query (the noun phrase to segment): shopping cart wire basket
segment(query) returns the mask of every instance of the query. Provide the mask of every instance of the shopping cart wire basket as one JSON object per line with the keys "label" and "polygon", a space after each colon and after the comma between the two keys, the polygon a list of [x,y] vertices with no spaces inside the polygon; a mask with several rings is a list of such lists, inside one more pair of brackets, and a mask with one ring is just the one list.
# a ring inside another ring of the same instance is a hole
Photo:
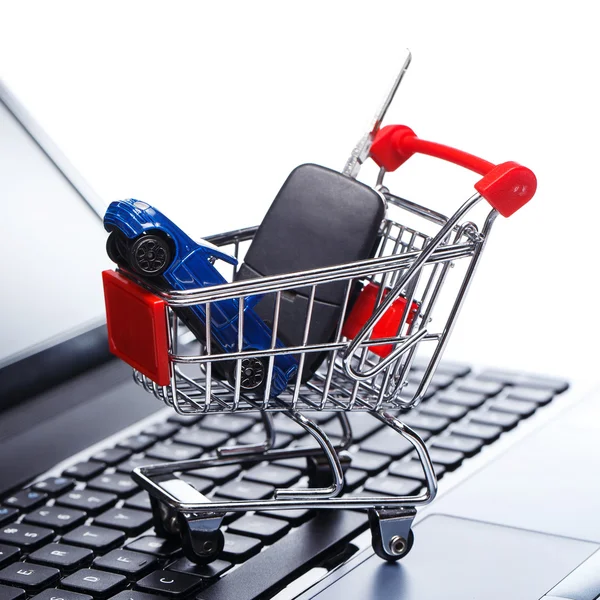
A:
{"label": "shopping cart wire basket", "polygon": [[[226,512],[293,509],[368,509],[375,553],[390,561],[406,556],[414,541],[411,527],[417,508],[434,500],[438,485],[427,449],[419,435],[401,422],[401,413],[422,401],[451,334],[498,213],[508,217],[532,198],[537,184],[532,171],[515,163],[493,164],[453,148],[422,140],[404,125],[379,128],[380,118],[365,149],[355,152],[345,172],[354,177],[368,155],[380,168],[375,187],[388,206],[376,255],[370,259],[306,271],[253,279],[186,291],[167,291],[154,288],[126,270],[104,272],[111,348],[134,366],[134,381],[180,414],[259,412],[265,427],[265,441],[251,445],[223,447],[209,458],[137,468],[132,477],[150,493],[157,533],[180,536],[187,557],[203,564],[217,558],[225,540],[220,528]],[[425,488],[416,495],[391,497],[342,495],[352,433],[347,412],[364,410],[396,431],[412,445],[425,473]],[[215,466],[306,456],[312,465],[311,488],[277,489],[271,499],[240,501],[210,500],[174,474]],[[473,194],[449,217],[394,194],[383,184],[386,173],[397,169],[415,153],[429,154],[482,174]],[[336,333],[328,342],[310,343],[314,300],[320,287],[343,281],[346,292]],[[251,350],[243,347],[245,308],[266,295],[273,296],[272,341],[270,348]],[[301,344],[282,348],[277,343],[281,304],[289,293],[301,287],[307,290],[308,301]],[[211,313],[220,301],[237,300],[239,341],[237,352],[217,353],[211,345]],[[280,412],[288,416],[316,440],[316,446],[277,449],[272,414]],[[296,357],[298,372],[284,393],[272,394],[274,358],[282,353]],[[178,309],[201,305],[206,314],[205,344],[192,340],[177,316]],[[212,236],[207,240],[241,259],[257,227]],[[309,416],[315,411],[336,411],[341,426],[342,438],[336,446]],[[249,393],[240,385],[247,360],[262,367],[262,386]],[[323,363],[309,379],[304,378],[304,363],[309,352],[324,354]],[[215,377],[223,363],[233,365],[233,379]],[[493,207],[474,220],[474,209],[484,198]],[[394,310],[393,328],[377,326]],[[411,373],[419,373],[418,384],[409,383]],[[354,321],[352,333],[343,324]],[[360,298],[369,289],[370,299]]]}

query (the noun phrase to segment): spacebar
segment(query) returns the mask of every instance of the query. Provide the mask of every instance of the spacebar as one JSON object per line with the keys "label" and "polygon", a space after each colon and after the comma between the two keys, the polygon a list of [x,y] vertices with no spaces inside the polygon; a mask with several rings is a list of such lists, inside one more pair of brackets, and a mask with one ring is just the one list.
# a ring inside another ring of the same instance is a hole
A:
{"label": "spacebar", "polygon": [[367,528],[367,514],[349,511],[324,510],[308,522],[293,530],[287,535],[236,569],[196,596],[197,600],[253,600],[269,592],[274,593],[286,586],[297,577],[320,563],[334,547],[345,543]]}

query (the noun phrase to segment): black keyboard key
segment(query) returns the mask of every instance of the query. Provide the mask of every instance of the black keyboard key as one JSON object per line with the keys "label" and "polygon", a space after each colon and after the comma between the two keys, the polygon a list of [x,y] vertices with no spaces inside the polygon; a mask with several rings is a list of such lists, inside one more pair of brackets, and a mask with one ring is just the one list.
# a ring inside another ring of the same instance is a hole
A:
{"label": "black keyboard key", "polygon": [[[392,475],[405,478],[414,479],[425,482],[425,475],[423,467],[420,461],[416,459],[413,459],[408,461],[396,462],[391,465],[389,472]],[[439,478],[443,475],[446,469],[443,465],[434,463],[433,466],[435,474]]]}
{"label": "black keyboard key", "polygon": [[3,567],[14,561],[18,559],[20,555],[20,549],[16,547],[0,544],[0,567]]}
{"label": "black keyboard key", "polygon": [[158,559],[148,554],[144,554],[122,549],[116,549],[103,556],[99,557],[94,560],[93,566],[97,568],[121,574],[131,579],[140,577],[145,575],[157,567]]}
{"label": "black keyboard key", "polygon": [[[237,439],[237,444],[242,445],[251,445],[264,443],[265,439],[265,434],[263,430],[258,431],[249,431],[241,435]],[[283,433],[278,433],[276,436],[273,448],[280,449],[290,444],[295,439],[291,436]]]}
{"label": "black keyboard key", "polygon": [[8,523],[16,519],[19,513],[19,512],[16,508],[8,507],[4,507],[0,506],[0,526]]}
{"label": "black keyboard key", "polygon": [[295,439],[303,436],[307,433],[300,425],[282,413],[274,415],[273,422],[274,428],[277,433],[281,433],[289,435]]}
{"label": "black keyboard key", "polygon": [[433,447],[429,449],[430,460],[434,463],[434,467],[438,464],[443,465],[448,470],[452,470],[459,466],[462,461],[464,460],[465,456],[462,452],[451,450],[446,450]]}
{"label": "black keyboard key", "polygon": [[376,474],[385,469],[391,463],[391,458],[382,454],[376,454],[368,452],[357,451],[357,452],[352,453],[352,457],[351,466],[360,470],[365,471],[371,476]]}
{"label": "black keyboard key", "polygon": [[[437,389],[445,388],[452,384],[456,378],[456,375],[436,371],[431,380],[430,385]],[[424,371],[419,371],[411,370],[408,376],[408,381],[415,384],[419,384],[424,376]]]}
{"label": "black keyboard key", "polygon": [[94,523],[96,525],[122,530],[130,537],[141,533],[150,527],[152,522],[152,516],[149,512],[125,508],[113,508],[95,518]]}
{"label": "black keyboard key", "polygon": [[0,600],[24,600],[26,596],[25,590],[17,588],[10,586],[6,586],[0,583]]}
{"label": "black keyboard key", "polygon": [[406,496],[415,494],[422,486],[421,482],[414,480],[401,478],[393,476],[384,476],[370,479],[365,486],[366,491],[372,494],[381,494],[393,496]]}
{"label": "black keyboard key", "polygon": [[279,510],[263,511],[257,514],[262,514],[266,516],[281,519],[290,523],[294,528],[309,520],[314,515],[314,511],[310,509],[295,509],[289,510],[277,509]]}
{"label": "black keyboard key", "polygon": [[113,494],[123,497],[128,496],[139,490],[137,485],[128,475],[116,473],[110,474],[103,474],[90,481],[87,486],[87,489],[99,490],[103,492],[107,492]]}
{"label": "black keyboard key", "polygon": [[164,464],[166,461],[159,460],[155,458],[151,458],[146,456],[137,456],[129,459],[118,465],[116,469],[118,473],[129,474],[132,472],[134,468],[142,467],[151,465]]}
{"label": "black keyboard key", "polygon": [[488,396],[494,396],[501,392],[504,386],[498,382],[488,381],[472,378],[467,378],[457,382],[457,389],[474,393],[482,394]]}
{"label": "black keyboard key", "polygon": [[152,436],[157,438],[163,440],[170,437],[180,430],[176,424],[167,422],[163,422],[161,423],[156,423],[146,428],[141,434]]}
{"label": "black keyboard key", "polygon": [[35,490],[42,491],[53,496],[63,493],[73,488],[75,484],[74,479],[67,477],[52,477],[39,482],[32,486]]}
{"label": "black keyboard key", "polygon": [[210,467],[189,471],[187,473],[212,480],[216,484],[223,483],[232,479],[240,473],[242,469],[240,465],[235,464],[231,465],[227,465]]}
{"label": "black keyboard key", "polygon": [[362,412],[353,412],[346,414],[349,420],[352,428],[353,436],[353,440],[359,443],[377,431],[385,425],[369,414]]}
{"label": "black keyboard key", "polygon": [[181,444],[188,445],[208,451],[224,445],[230,438],[228,434],[221,432],[206,430],[202,430],[195,428],[190,429],[185,429],[181,431],[173,438],[176,443]]}
{"label": "black keyboard key", "polygon": [[60,574],[57,569],[25,562],[18,562],[9,565],[0,571],[0,582],[11,585],[14,585],[27,591],[35,591],[43,587],[51,585],[59,579]]}
{"label": "black keyboard key", "polygon": [[486,443],[490,443],[496,440],[502,432],[502,428],[495,425],[488,425],[471,422],[465,422],[455,425],[452,430],[452,433],[462,436],[477,438],[481,439]]}
{"label": "black keyboard key", "polygon": [[54,532],[48,529],[32,525],[13,523],[6,526],[0,529],[0,543],[4,543],[17,546],[26,551],[30,551],[38,547],[51,540],[54,536]]}
{"label": "black keyboard key", "polygon": [[499,411],[485,410],[485,408],[481,410],[472,412],[469,417],[471,421],[484,424],[498,426],[506,431],[516,426],[520,419],[520,415],[509,413],[504,413]]}
{"label": "black keyboard key", "polygon": [[433,447],[460,452],[467,456],[471,456],[477,453],[484,444],[483,440],[465,437],[458,435],[451,435],[449,436],[437,438],[430,443]]}
{"label": "black keyboard key", "polygon": [[132,453],[131,449],[123,448],[109,448],[101,451],[95,454],[92,458],[92,460],[105,463],[110,466],[113,466],[123,461],[129,457]]}
{"label": "black keyboard key", "polygon": [[80,480],[86,481],[94,477],[104,471],[107,466],[103,463],[91,461],[77,463],[64,471],[64,475]]}
{"label": "black keyboard key", "polygon": [[183,473],[179,478],[189,484],[202,494],[206,494],[208,492],[214,487],[214,483],[212,480],[192,475],[188,475],[187,473]]}
{"label": "black keyboard key", "polygon": [[116,495],[85,489],[87,490],[74,490],[61,496],[56,500],[56,504],[82,510],[91,515],[97,514],[115,504],[118,499]]}
{"label": "black keyboard key", "polygon": [[274,491],[274,487],[269,485],[247,481],[233,481],[226,483],[218,488],[217,495],[236,500],[255,500],[264,499],[272,496]]}
{"label": "black keyboard key", "polygon": [[395,459],[401,458],[414,449],[413,445],[400,434],[389,427],[386,427],[375,434],[362,443],[360,447],[361,450],[389,456]]}
{"label": "black keyboard key", "polygon": [[188,595],[191,591],[202,583],[202,579],[193,575],[172,571],[158,570],[145,577],[136,584],[140,589],[158,593],[164,597],[175,597]]}
{"label": "black keyboard key", "polygon": [[182,573],[186,573],[201,577],[203,579],[210,580],[218,577],[232,567],[232,563],[219,559],[216,560],[207,565],[199,565],[190,561],[186,558],[182,558],[168,566],[168,570]]}
{"label": "black keyboard key", "polygon": [[82,526],[63,536],[62,541],[67,544],[71,544],[88,548],[98,552],[105,552],[118,546],[127,538],[123,532],[109,529],[92,525],[93,526]]}
{"label": "black keyboard key", "polygon": [[76,592],[103,598],[114,594],[118,592],[126,586],[127,581],[125,577],[121,575],[93,569],[82,569],[70,575],[61,581],[61,586]]}
{"label": "black keyboard key", "polygon": [[145,536],[130,543],[126,546],[127,549],[145,553],[164,558],[171,557],[179,551],[180,545],[173,540],[165,540],[167,539],[151,536]]}
{"label": "black keyboard key", "polygon": [[255,555],[259,552],[263,544],[259,539],[239,535],[232,533],[228,530],[225,534],[225,544],[221,556],[226,560],[236,563],[242,562]]}
{"label": "black keyboard key", "polygon": [[125,439],[121,441],[118,445],[123,448],[128,449],[136,453],[144,450],[153,445],[157,441],[155,437],[142,434],[138,434]]}
{"label": "black keyboard key", "polygon": [[469,411],[469,406],[439,402],[437,400],[433,400],[422,405],[418,409],[420,414],[429,415],[446,418],[452,421],[458,420],[464,417]]}
{"label": "black keyboard key", "polygon": [[25,516],[23,522],[50,528],[59,533],[63,533],[81,524],[86,520],[87,516],[85,512],[58,506],[45,506],[34,511]]}
{"label": "black keyboard key", "polygon": [[272,464],[267,463],[257,465],[248,470],[243,477],[247,480],[262,483],[270,484],[279,487],[287,487],[297,482],[302,475],[302,471]]}
{"label": "black keyboard key", "polygon": [[[413,382],[409,382],[402,388],[401,397],[404,400],[409,400],[413,399],[416,395],[419,387],[417,383]],[[434,385],[430,385],[426,391],[425,390],[424,399],[426,400],[435,394],[437,389]]]}
{"label": "black keyboard key", "polygon": [[117,595],[111,597],[110,600],[163,600],[165,597],[152,594],[142,592],[130,590],[126,590],[118,593]]}
{"label": "black keyboard key", "polygon": [[156,458],[167,462],[174,461],[179,461],[192,459],[200,457],[202,453],[201,449],[197,447],[189,446],[176,443],[170,444],[160,442],[148,450],[146,455],[151,458]]}
{"label": "black keyboard key", "polygon": [[[382,422],[376,419],[369,414],[364,412],[352,412],[347,415],[349,421],[352,429],[353,442],[358,442],[362,441],[380,429],[385,426]],[[329,435],[340,437],[342,436],[342,428],[339,419],[334,419],[323,425],[323,430]]]}
{"label": "black keyboard key", "polygon": [[[308,434],[294,441],[292,445],[294,448],[315,449],[320,449],[320,446],[315,438],[312,435]],[[338,446],[341,440],[338,436],[328,435],[329,440],[334,446]]]}
{"label": "black keyboard key", "polygon": [[268,544],[275,542],[289,531],[291,526],[288,522],[259,515],[246,514],[229,526],[227,531],[245,536],[256,537]]}
{"label": "black keyboard key", "polygon": [[4,500],[3,503],[6,506],[27,511],[40,506],[45,503],[48,498],[48,494],[29,488],[17,492]]}
{"label": "black keyboard key", "polygon": [[340,546],[368,528],[367,515],[357,511],[335,511],[327,510],[319,514],[313,519],[293,530],[273,545],[269,546],[253,558],[219,580],[198,595],[199,600],[251,600],[272,597],[276,591],[293,580],[300,573],[320,564],[321,560],[334,548]]}
{"label": "black keyboard key", "polygon": [[280,465],[300,470],[304,472],[307,470],[307,459],[302,457],[294,457],[296,458],[291,458],[276,460],[272,464]]}
{"label": "black keyboard key", "polygon": [[78,547],[60,543],[52,543],[43,547],[29,555],[29,560],[59,569],[62,571],[73,571],[82,567],[90,563],[93,558],[93,553],[90,549]]}
{"label": "black keyboard key", "polygon": [[462,406],[471,409],[477,408],[485,402],[487,398],[486,394],[472,392],[465,390],[452,389],[441,392],[435,396],[436,400],[442,403],[452,404]]}
{"label": "black keyboard key", "polygon": [[180,426],[188,427],[197,423],[202,419],[204,415],[200,414],[190,415],[183,415],[176,413],[168,417],[168,422],[176,424]]}
{"label": "black keyboard key", "polygon": [[508,389],[507,394],[507,398],[517,400],[523,400],[533,402],[539,406],[547,405],[554,397],[554,392],[550,390],[531,388],[520,386],[515,386]]}
{"label": "black keyboard key", "polygon": [[493,399],[488,405],[488,409],[492,410],[514,414],[518,415],[523,418],[528,417],[534,413],[537,408],[537,404],[521,400],[517,400],[506,398]]}
{"label": "black keyboard key", "polygon": [[53,589],[47,589],[34,596],[31,600],[92,600],[92,596],[86,594],[82,594],[65,590],[59,590],[55,588]]}
{"label": "black keyboard key", "polygon": [[[336,416],[336,412],[328,411],[306,411],[305,416],[315,423],[320,426],[332,419]],[[318,402],[321,398],[319,394],[315,394],[312,401]],[[290,394],[287,399],[289,401],[292,399]],[[284,393],[278,397],[283,399]],[[344,378],[344,383],[346,380]]]}
{"label": "black keyboard key", "polygon": [[366,481],[368,477],[368,473],[354,468],[350,468],[346,470],[344,478],[345,480],[345,484],[344,491],[347,492],[351,491],[362,485]]}
{"label": "black keyboard key", "polygon": [[424,414],[420,414],[413,412],[401,416],[400,419],[407,425],[412,428],[416,428],[425,430],[435,434],[439,433],[445,429],[449,424],[450,420],[446,418]]}
{"label": "black keyboard key", "polygon": [[479,374],[476,379],[498,382],[513,385],[522,385],[531,388],[536,388],[546,390],[551,390],[557,393],[563,393],[568,387],[568,382],[560,379],[549,377],[533,375],[517,372],[505,371],[494,369],[488,369]]}
{"label": "black keyboard key", "polygon": [[228,414],[215,414],[204,417],[200,425],[200,429],[205,429],[218,431],[226,433],[233,437],[238,436],[250,429],[255,424],[254,420],[246,417]]}
{"label": "black keyboard key", "polygon": [[[469,366],[462,364],[444,360],[437,365],[436,373],[451,375],[456,378],[465,376],[470,373],[471,369]],[[414,361],[413,368],[414,369],[424,372],[427,366],[427,362],[418,359]]]}
{"label": "black keyboard key", "polygon": [[141,491],[126,500],[124,506],[128,508],[131,508],[139,510],[151,510],[151,504],[149,494],[145,491]]}

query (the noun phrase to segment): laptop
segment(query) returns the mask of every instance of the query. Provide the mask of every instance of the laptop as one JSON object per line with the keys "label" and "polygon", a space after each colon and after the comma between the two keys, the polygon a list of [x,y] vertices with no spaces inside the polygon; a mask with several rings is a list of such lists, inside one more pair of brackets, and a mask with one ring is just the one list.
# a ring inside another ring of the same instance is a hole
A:
{"label": "laptop", "polygon": [[[132,381],[131,369],[108,354],[100,271],[112,267],[104,252],[105,235],[101,219],[105,207],[5,87],[0,87],[0,189],[4,200],[0,230],[3,283],[0,348],[0,599],[105,598],[144,600],[171,598],[210,600],[376,598],[518,600],[594,599],[600,595],[600,530],[594,480],[600,456],[595,434],[599,415],[595,393],[584,393],[557,375],[499,370],[485,365],[441,362],[425,401],[402,418],[425,437],[440,483],[438,498],[416,515],[413,550],[399,562],[387,563],[373,553],[367,514],[357,510],[316,511],[310,509],[229,515],[224,524],[225,546],[217,561],[199,567],[185,558],[176,537],[162,538],[153,528],[149,498],[129,476],[135,466],[209,455],[219,445],[252,440],[262,428],[255,415],[218,418],[182,417],[160,403]],[[368,415],[352,413],[354,440],[344,493],[391,494],[424,486],[424,474],[404,444]],[[287,487],[306,480],[307,460],[295,458],[268,465],[214,469],[195,479],[200,493],[229,498],[268,497],[276,487]],[[275,426],[284,445],[294,444],[305,433],[284,417],[275,417]],[[340,433],[332,414],[320,414],[317,422],[333,440]]]}

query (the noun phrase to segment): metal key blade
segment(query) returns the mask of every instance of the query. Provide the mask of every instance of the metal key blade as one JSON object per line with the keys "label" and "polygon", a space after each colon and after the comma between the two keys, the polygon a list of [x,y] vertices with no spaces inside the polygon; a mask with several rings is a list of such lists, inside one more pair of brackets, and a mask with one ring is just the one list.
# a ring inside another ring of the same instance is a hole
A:
{"label": "metal key blade", "polygon": [[376,135],[380,128],[386,113],[407,70],[412,59],[411,52],[407,49],[407,55],[401,69],[396,78],[385,100],[381,106],[373,121],[371,128],[360,140],[353,150],[343,170],[343,174],[351,177],[356,178],[363,163],[365,162],[369,155],[370,148]]}

